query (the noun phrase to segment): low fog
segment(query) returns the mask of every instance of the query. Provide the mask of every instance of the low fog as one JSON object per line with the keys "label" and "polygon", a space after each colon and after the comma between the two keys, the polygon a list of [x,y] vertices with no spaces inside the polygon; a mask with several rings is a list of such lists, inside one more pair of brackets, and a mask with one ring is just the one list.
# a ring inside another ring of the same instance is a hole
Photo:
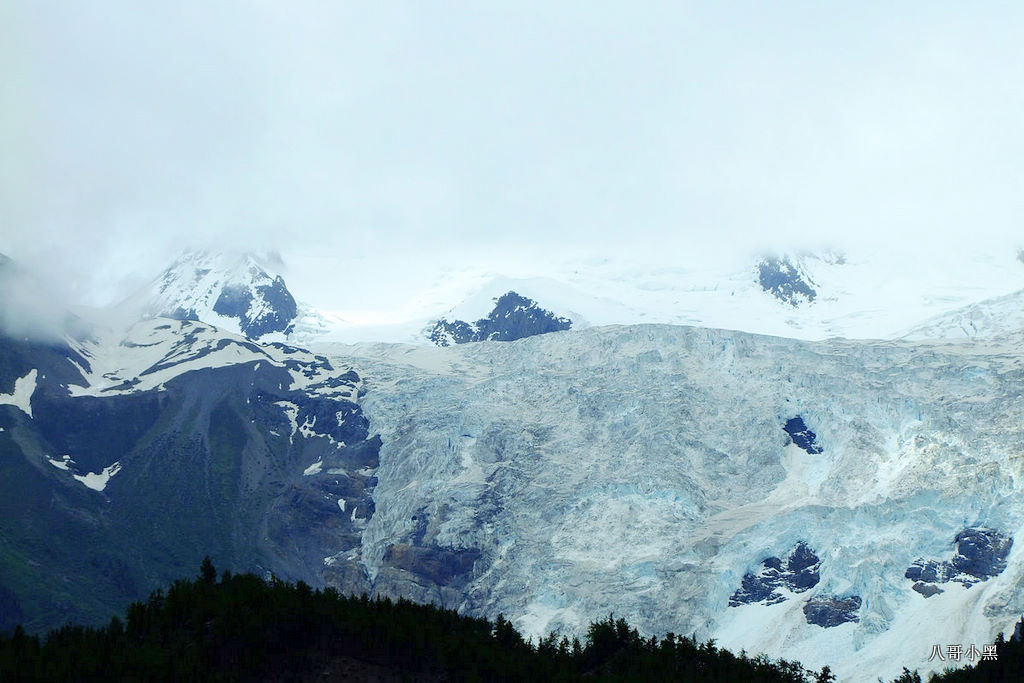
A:
{"label": "low fog", "polygon": [[44,343],[60,341],[66,334],[76,334],[82,331],[79,319],[71,313],[68,307],[73,298],[72,293],[57,283],[48,282],[30,270],[23,268],[0,254],[0,300],[3,304],[0,308],[0,333],[16,338],[27,339]]}
{"label": "low fog", "polygon": [[0,8],[0,107],[0,250],[43,271],[78,303],[113,302],[155,275],[182,247],[215,245],[279,251],[308,287],[325,292],[360,283],[401,292],[412,276],[476,262],[498,269],[556,259],[616,258],[697,264],[739,253],[828,247],[899,255],[893,262],[952,259],[981,248],[1015,249],[1021,205],[1022,92],[1017,85],[1024,60],[1021,8],[993,5],[858,3],[844,6],[689,3],[386,2],[362,3],[181,2],[155,5],[113,1],[5,3]]}

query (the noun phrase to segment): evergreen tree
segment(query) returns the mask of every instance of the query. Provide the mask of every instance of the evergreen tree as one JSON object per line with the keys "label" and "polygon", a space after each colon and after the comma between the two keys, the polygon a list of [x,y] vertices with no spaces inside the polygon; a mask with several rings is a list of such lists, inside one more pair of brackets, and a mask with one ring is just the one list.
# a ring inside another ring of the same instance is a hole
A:
{"label": "evergreen tree", "polygon": [[210,584],[214,583],[217,577],[217,573],[210,557],[209,556],[205,556],[201,564],[200,571],[201,578],[205,583]]}

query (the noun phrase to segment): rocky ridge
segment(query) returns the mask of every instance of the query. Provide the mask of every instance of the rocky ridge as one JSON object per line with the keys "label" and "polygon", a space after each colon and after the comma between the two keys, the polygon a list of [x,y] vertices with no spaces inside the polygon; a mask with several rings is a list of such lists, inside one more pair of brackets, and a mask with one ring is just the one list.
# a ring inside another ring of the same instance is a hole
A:
{"label": "rocky ridge", "polygon": [[472,323],[461,320],[449,321],[443,318],[437,321],[427,335],[428,339],[438,346],[483,341],[510,341],[536,335],[570,329],[572,321],[541,308],[534,300],[521,296],[512,290],[496,299],[494,308],[487,316]]}

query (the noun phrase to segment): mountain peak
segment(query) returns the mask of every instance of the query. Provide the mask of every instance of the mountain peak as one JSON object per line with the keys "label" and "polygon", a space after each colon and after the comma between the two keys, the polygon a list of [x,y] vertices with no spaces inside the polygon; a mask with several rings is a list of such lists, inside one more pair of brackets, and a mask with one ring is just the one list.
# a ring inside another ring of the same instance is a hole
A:
{"label": "mountain peak", "polygon": [[449,321],[443,318],[436,322],[427,337],[438,346],[448,346],[452,343],[460,344],[465,342],[490,340],[501,341],[511,341],[530,336],[569,329],[573,322],[568,318],[560,317],[538,306],[537,302],[514,291],[510,291],[494,299],[494,308],[486,317],[471,323],[460,320]]}
{"label": "mountain peak", "polygon": [[763,257],[757,265],[758,275],[758,283],[763,290],[780,301],[790,305],[795,308],[802,304],[812,304],[817,296],[816,284],[799,261],[794,265],[787,254],[781,257]]}
{"label": "mountain peak", "polygon": [[298,308],[281,275],[267,271],[275,265],[281,266],[280,256],[239,252],[218,252],[207,250],[187,250],[151,284],[147,293],[148,302],[145,308],[148,314],[186,320],[200,320],[254,339],[277,333],[289,334],[298,314]]}

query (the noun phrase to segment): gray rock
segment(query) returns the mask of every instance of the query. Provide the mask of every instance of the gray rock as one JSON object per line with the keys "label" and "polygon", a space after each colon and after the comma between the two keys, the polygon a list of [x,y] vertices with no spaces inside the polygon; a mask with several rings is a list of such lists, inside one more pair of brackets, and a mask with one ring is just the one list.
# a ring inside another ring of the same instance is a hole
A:
{"label": "gray rock", "polygon": [[845,623],[861,621],[858,614],[862,602],[860,596],[852,596],[841,598],[834,596],[824,596],[810,599],[803,607],[803,612],[807,623],[827,628],[835,627]]}
{"label": "gray rock", "polygon": [[968,587],[997,575],[1006,569],[1006,558],[1013,544],[1013,539],[991,529],[970,527],[959,532],[954,539],[955,550],[952,559],[943,561],[918,559],[905,571],[905,577],[915,582],[914,589],[921,593],[925,594],[918,584],[938,584],[950,582],[958,582]]}
{"label": "gray rock", "polygon": [[570,329],[573,322],[567,318],[561,317],[539,307],[536,302],[513,291],[510,291],[495,300],[495,306],[488,316],[473,323],[458,320],[450,321],[444,319],[438,320],[427,337],[438,346],[446,346],[477,341],[511,341],[532,336]]}
{"label": "gray rock", "polygon": [[823,453],[822,447],[816,443],[816,434],[807,427],[802,417],[798,415],[788,420],[783,427],[783,430],[787,432],[795,444],[809,454],[815,455]]}
{"label": "gray rock", "polygon": [[783,302],[796,307],[803,303],[810,303],[814,301],[817,295],[813,282],[808,275],[792,263],[788,257],[776,258],[772,257],[764,259],[758,263],[758,282],[763,290]]}
{"label": "gray rock", "polygon": [[803,592],[817,585],[820,579],[819,571],[821,564],[820,558],[801,540],[789,554],[784,563],[780,558],[770,557],[763,560],[761,570],[757,576],[749,573],[744,575],[740,588],[730,597],[729,605],[735,607],[743,604],[762,603],[767,605],[776,604],[785,600],[784,596],[775,589],[785,587],[796,593]]}
{"label": "gray rock", "polygon": [[1013,539],[1002,535],[995,530],[987,529],[967,528],[960,532],[955,539],[956,551],[951,562],[952,568],[958,572],[984,580],[1001,573],[1006,567],[1006,558],[1013,544]]}
{"label": "gray rock", "polygon": [[931,583],[927,583],[918,581],[911,587],[926,598],[943,592],[943,590]]}

